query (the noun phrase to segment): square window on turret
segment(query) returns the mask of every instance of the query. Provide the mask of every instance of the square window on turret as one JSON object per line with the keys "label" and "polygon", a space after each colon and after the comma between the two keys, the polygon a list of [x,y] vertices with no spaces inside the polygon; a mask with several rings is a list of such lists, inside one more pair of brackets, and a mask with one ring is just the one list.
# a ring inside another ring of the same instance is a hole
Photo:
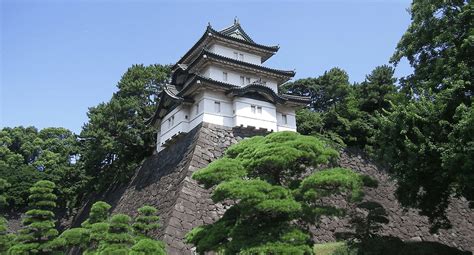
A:
{"label": "square window on turret", "polygon": [[246,84],[250,84],[251,82],[251,81],[250,77],[246,77]]}
{"label": "square window on turret", "polygon": [[256,106],[252,105],[251,106],[251,113],[255,114],[256,112]]}
{"label": "square window on turret", "polygon": [[282,124],[286,124],[284,125],[288,124],[287,117],[287,115],[283,114],[282,115]]}
{"label": "square window on turret", "polygon": [[221,111],[221,106],[220,102],[215,101],[214,104],[214,109],[216,113],[220,113]]}
{"label": "square window on turret", "polygon": [[239,56],[239,60],[243,61],[244,59],[244,54],[240,53]]}
{"label": "square window on turret", "polygon": [[257,112],[258,114],[262,114],[262,107],[258,106],[257,108]]}
{"label": "square window on turret", "polygon": [[238,60],[238,52],[234,52],[234,59]]}
{"label": "square window on turret", "polygon": [[227,81],[228,79],[228,73],[227,72],[223,72],[223,81]]}
{"label": "square window on turret", "polygon": [[244,84],[245,80],[245,77],[244,76],[240,76],[240,81],[241,85],[246,85]]}

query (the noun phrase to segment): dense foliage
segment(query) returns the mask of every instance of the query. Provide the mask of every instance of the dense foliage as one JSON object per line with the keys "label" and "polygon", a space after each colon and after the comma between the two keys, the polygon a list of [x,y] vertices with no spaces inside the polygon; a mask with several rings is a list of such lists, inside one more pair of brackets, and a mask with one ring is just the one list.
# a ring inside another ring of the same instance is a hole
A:
{"label": "dense foliage", "polygon": [[28,190],[37,180],[47,180],[55,182],[57,185],[59,206],[64,207],[74,205],[78,188],[87,180],[82,173],[75,165],[79,150],[77,141],[75,135],[69,130],[62,128],[47,128],[39,131],[33,127],[16,127],[14,128],[5,128],[0,131],[0,176],[8,181],[11,185],[6,191],[7,200],[10,208],[20,209],[26,206],[29,193]]}
{"label": "dense foliage", "polygon": [[473,35],[474,19],[474,7],[472,2],[460,0],[448,1],[429,1],[415,0],[411,6],[412,23],[401,39],[392,60],[396,63],[403,57],[407,58],[414,69],[414,73],[405,78],[400,87],[410,101],[398,105],[385,116],[380,119],[380,130],[378,134],[379,154],[384,161],[389,164],[399,184],[397,195],[403,205],[420,208],[423,214],[429,216],[435,227],[450,225],[444,214],[452,195],[462,195],[474,206],[474,117],[474,111],[472,107],[474,83],[474,39]]}
{"label": "dense foliage", "polygon": [[285,85],[287,92],[292,94],[309,96],[313,99],[309,109],[302,109],[297,113],[298,131],[303,134],[320,135],[343,145],[354,146],[372,151],[375,141],[375,134],[378,127],[376,115],[391,108],[391,102],[401,100],[396,88],[393,68],[386,65],[375,67],[362,83],[350,85],[347,73],[339,68],[334,68],[318,77],[299,80]]}
{"label": "dense foliage", "polygon": [[145,66],[141,65],[134,65],[126,71],[117,85],[118,90],[107,103],[102,103],[95,107],[90,108],[88,114],[89,122],[85,124],[81,133],[81,158],[80,163],[86,173],[92,180],[87,185],[87,189],[104,190],[112,183],[125,180],[146,156],[151,155],[155,146],[154,127],[145,124],[146,119],[153,115],[158,100],[157,95],[161,89],[161,85],[165,82],[169,75],[170,70],[168,66],[156,65]]}
{"label": "dense foliage", "polygon": [[474,111],[472,107],[474,72],[473,60],[474,46],[472,27],[474,27],[473,6],[469,1],[458,0],[452,1],[437,1],[415,0],[411,7],[412,23],[401,39],[392,60],[396,64],[403,58],[407,58],[414,69],[414,73],[401,79],[398,89],[395,85],[394,71],[392,67],[382,66],[376,68],[359,84],[349,85],[347,76],[341,69],[333,69],[316,78],[302,79],[286,85],[288,93],[312,96],[311,109],[297,112],[298,132],[326,137],[342,144],[362,148],[388,165],[399,184],[397,196],[403,206],[420,208],[423,215],[429,216],[434,228],[450,226],[444,214],[451,196],[464,196],[473,206],[474,160]]}
{"label": "dense foliage", "polygon": [[277,132],[264,137],[259,136],[247,139],[227,149],[225,156],[193,174],[193,178],[207,187],[215,187],[211,197],[215,203],[230,200],[235,202],[218,222],[193,229],[187,236],[187,240],[195,245],[198,252],[219,251],[228,254],[312,254],[312,242],[309,234],[303,226],[303,222],[315,223],[321,215],[342,213],[340,209],[332,207],[322,202],[321,198],[336,194],[347,194],[350,200],[360,200],[362,196],[362,187],[368,179],[347,169],[339,168],[321,170],[308,175],[307,168],[329,163],[337,157],[337,152],[318,139],[310,136],[305,136],[292,132]]}

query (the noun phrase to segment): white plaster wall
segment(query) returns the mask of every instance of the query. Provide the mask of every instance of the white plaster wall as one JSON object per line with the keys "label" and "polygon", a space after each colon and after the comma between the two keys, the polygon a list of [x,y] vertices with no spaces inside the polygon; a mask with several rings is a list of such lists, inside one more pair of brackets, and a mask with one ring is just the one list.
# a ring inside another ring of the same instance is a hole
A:
{"label": "white plaster wall", "polygon": [[[266,102],[247,98],[235,97],[233,103],[235,111],[234,118],[234,126],[252,126],[258,128],[264,128],[270,130],[277,131],[276,118],[276,109],[274,105]],[[262,111],[260,114],[256,108],[256,110],[253,114],[251,107],[253,105],[257,107],[262,107]]]}
{"label": "white plaster wall", "polygon": [[[186,133],[201,123],[206,122],[229,127],[242,126],[246,127],[251,126],[259,129],[262,128],[272,131],[282,131],[287,130],[292,131],[296,131],[296,121],[295,110],[293,107],[281,106],[276,106],[271,103],[248,98],[240,97],[228,98],[223,92],[209,91],[205,91],[195,96],[195,103],[191,106],[179,106],[165,116],[162,121],[157,133],[157,151],[164,149],[163,145],[170,139],[179,132]],[[174,123],[170,128],[167,121],[174,115]],[[287,115],[287,124],[283,123],[282,118],[282,114]],[[215,102],[220,103],[220,111],[216,112]],[[255,106],[255,112],[252,112],[252,106]],[[261,106],[261,113],[257,108]]]}
{"label": "white plaster wall", "polygon": [[212,52],[219,55],[235,59],[234,51],[235,52],[239,54],[243,54],[244,56],[243,62],[244,61],[249,63],[261,65],[262,61],[261,62],[262,57],[255,54],[240,50],[231,48],[220,44],[215,44],[210,45],[209,50]]}
{"label": "white plaster wall", "polygon": [[[210,91],[206,91],[203,96],[204,112],[203,121],[209,123],[231,127],[233,126],[233,109],[232,100],[226,96],[222,93]],[[220,112],[216,112],[216,108],[215,104],[217,101],[220,105]]]}
{"label": "white plaster wall", "polygon": [[[180,132],[184,133],[189,131],[188,121],[189,117],[189,108],[182,105],[177,107],[169,113],[162,119],[160,127],[160,142],[159,146],[163,145],[164,143],[176,134]],[[168,122],[174,115],[173,125],[170,127]]]}
{"label": "white plaster wall", "polygon": [[[238,72],[217,66],[211,65],[204,69],[201,73],[203,76],[211,79],[228,83],[234,85],[238,86],[242,86],[241,80],[240,78],[241,76],[245,77],[244,80],[244,86],[248,85],[246,78],[250,78],[250,83],[257,81],[261,78],[263,82],[266,81],[266,86],[270,88],[278,94],[278,89],[276,81],[272,79],[268,79],[264,77],[259,77],[253,74]],[[227,72],[227,82],[223,78],[223,72]]]}
{"label": "white plaster wall", "polygon": [[201,92],[194,98],[195,102],[190,108],[189,128],[190,131],[192,129],[201,123],[203,122],[203,97],[203,93]]}
{"label": "white plaster wall", "polygon": [[[283,106],[278,106],[276,109],[277,129],[277,131],[296,131],[296,118],[295,109],[291,107]],[[285,114],[287,117],[287,124],[284,124],[283,121],[282,114]]]}

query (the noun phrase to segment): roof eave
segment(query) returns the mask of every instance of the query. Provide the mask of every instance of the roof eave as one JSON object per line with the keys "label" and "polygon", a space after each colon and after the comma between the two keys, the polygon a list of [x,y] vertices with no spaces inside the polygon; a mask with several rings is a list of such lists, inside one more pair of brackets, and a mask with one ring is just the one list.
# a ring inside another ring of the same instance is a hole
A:
{"label": "roof eave", "polygon": [[172,71],[174,71],[178,68],[178,64],[180,64],[184,62],[198,50],[203,44],[208,39],[214,36],[217,38],[221,37],[235,42],[244,44],[250,47],[256,48],[261,50],[263,54],[262,59],[262,63],[269,59],[272,56],[279,50],[279,46],[268,46],[255,43],[253,41],[251,42],[223,34],[218,31],[214,30],[211,26],[207,26],[205,31],[198,41],[194,44],[192,48],[186,52],[172,68]]}

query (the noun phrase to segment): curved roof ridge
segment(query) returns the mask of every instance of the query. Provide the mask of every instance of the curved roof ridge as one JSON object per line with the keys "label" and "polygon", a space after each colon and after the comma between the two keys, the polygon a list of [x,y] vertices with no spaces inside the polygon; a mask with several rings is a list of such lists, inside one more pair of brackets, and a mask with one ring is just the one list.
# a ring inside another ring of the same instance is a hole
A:
{"label": "curved roof ridge", "polygon": [[170,84],[166,84],[163,86],[163,90],[167,95],[176,100],[182,101],[184,99],[176,94],[180,93],[179,92],[176,87],[175,85]]}
{"label": "curved roof ridge", "polygon": [[[206,31],[208,31],[216,35],[222,36],[226,38],[230,39],[246,44],[263,48],[270,51],[277,52],[280,47],[277,45],[270,46],[261,44],[254,42],[249,36],[250,41],[245,40],[240,38],[231,36],[225,33],[220,32],[209,26],[208,26]],[[244,33],[246,32],[242,30],[243,34]],[[246,34],[248,38],[248,36],[246,33],[245,36]]]}
{"label": "curved roof ridge", "polygon": [[244,30],[240,25],[240,23],[236,22],[235,21],[232,25],[217,32],[224,34],[228,36],[231,36],[235,31],[239,31],[240,34],[248,41],[252,43],[256,43],[251,38]]}
{"label": "curved roof ridge", "polygon": [[256,92],[260,94],[262,93],[267,95],[271,97],[273,99],[273,103],[283,103],[288,100],[287,99],[282,97],[276,93],[275,92],[275,91],[268,87],[260,84],[258,83],[252,83],[242,87],[231,88],[226,94],[235,93],[238,95],[243,95],[247,93],[248,92]]}
{"label": "curved roof ridge", "polygon": [[[205,53],[213,57],[219,58],[238,64],[240,64],[259,69],[262,69],[266,71],[272,72],[276,72],[290,77],[294,77],[295,73],[294,71],[284,70],[277,69],[268,67],[261,65],[251,63],[231,58],[217,54],[204,48],[201,52],[200,55],[204,53]],[[188,64],[188,68],[192,66],[194,63],[199,57],[189,65]]]}

